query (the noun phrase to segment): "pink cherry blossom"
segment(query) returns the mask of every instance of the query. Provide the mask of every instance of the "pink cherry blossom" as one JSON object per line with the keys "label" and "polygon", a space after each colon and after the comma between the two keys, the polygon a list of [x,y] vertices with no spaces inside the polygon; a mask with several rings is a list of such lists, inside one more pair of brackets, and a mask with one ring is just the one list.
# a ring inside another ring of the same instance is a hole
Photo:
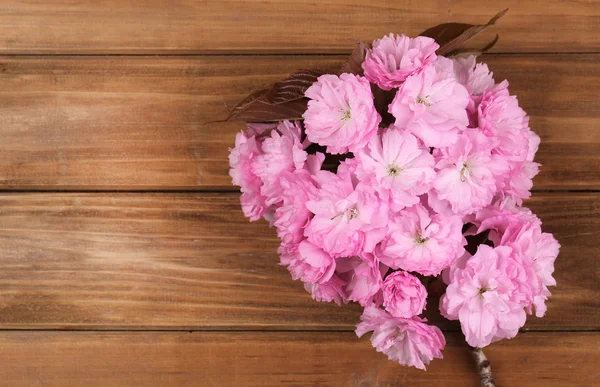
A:
{"label": "pink cherry blossom", "polygon": [[476,233],[478,234],[489,230],[488,239],[493,242],[495,246],[509,243],[515,240],[523,228],[529,224],[533,227],[541,227],[541,220],[530,210],[524,207],[520,207],[510,203],[503,203],[503,205],[493,205],[478,211],[475,218],[470,221],[478,227]]}
{"label": "pink cherry blossom", "polygon": [[[496,193],[502,185],[504,176],[510,169],[502,157],[492,154],[493,143],[480,132],[474,129],[469,129],[462,133],[455,144],[449,147],[437,149],[434,154],[437,161],[436,166],[437,174],[430,197],[434,197],[437,201],[447,201],[453,213],[463,216],[473,213],[491,203]],[[437,210],[436,201],[432,201],[431,205]]]}
{"label": "pink cherry blossom", "polygon": [[520,205],[523,203],[523,199],[529,198],[532,195],[530,191],[533,186],[533,179],[539,172],[540,164],[532,161],[525,161],[521,163],[509,163],[511,169],[509,173],[505,175],[505,179],[501,194],[504,197],[509,197],[515,202]]}
{"label": "pink cherry blossom", "polygon": [[288,121],[281,121],[276,130],[271,130],[270,135],[263,139],[261,145],[261,154],[256,156],[252,166],[254,174],[260,178],[263,182],[261,189],[261,193],[266,199],[266,205],[272,205],[280,200],[281,188],[279,185],[279,177],[284,172],[303,168],[307,158],[307,154],[304,150],[304,145],[301,141],[301,128],[295,123]]}
{"label": "pink cherry blossom", "polygon": [[462,234],[462,219],[456,215],[448,216],[432,213],[420,203],[404,210],[391,220],[389,226],[389,235],[381,244],[378,251],[382,262],[394,269],[402,269],[408,271],[414,271],[424,275],[437,275],[444,269],[449,266],[464,253],[464,246],[466,242]]}
{"label": "pink cherry blossom", "polygon": [[360,257],[342,258],[337,259],[337,267],[336,271],[340,277],[346,282],[345,290],[348,300],[357,302],[364,307],[371,304],[381,305],[382,301],[381,286],[383,281],[383,277],[388,270],[387,266],[383,265],[379,261],[373,254],[363,253]]}
{"label": "pink cherry blossom", "polygon": [[335,302],[339,306],[347,302],[346,296],[343,289],[345,284],[335,273],[327,282],[321,283],[315,283],[305,282],[304,285],[305,290],[310,293],[313,299],[320,302]]}
{"label": "pink cherry blossom", "polygon": [[[527,209],[520,207],[492,207],[481,211],[477,215],[475,222],[481,221],[477,233],[489,231],[488,237],[496,245],[510,246],[519,257],[522,265],[531,268],[535,274],[536,278],[531,278],[528,282],[533,298],[532,302],[536,310],[536,316],[542,317],[546,309],[545,302],[551,294],[547,286],[555,286],[556,282],[552,275],[554,268],[554,263],[559,253],[560,245],[551,234],[542,232],[540,220]],[[530,304],[527,311],[531,311]]]}
{"label": "pink cherry blossom", "polygon": [[382,135],[374,137],[366,148],[356,156],[361,160],[356,173],[360,180],[373,186],[382,198],[389,197],[392,210],[399,211],[405,207],[417,204],[420,200],[418,196],[427,192],[435,175],[433,168],[434,160],[430,153],[418,141],[413,135],[406,131],[401,131],[392,127],[384,131]]}
{"label": "pink cherry blossom", "polygon": [[278,183],[281,190],[280,198],[281,202],[277,208],[274,215],[275,219],[274,224],[277,229],[277,233],[283,243],[288,244],[299,243],[303,238],[304,230],[312,215],[306,204],[309,200],[314,200],[318,198],[318,189],[311,173],[306,170],[302,169],[291,172],[284,172],[280,177]]}
{"label": "pink cherry blossom", "polygon": [[424,370],[433,358],[443,358],[441,351],[446,343],[443,334],[437,327],[425,324],[427,320],[416,317],[408,319],[394,317],[388,313],[374,306],[369,306],[364,309],[361,320],[356,329],[356,336],[360,337],[372,330],[371,342],[378,352],[386,354],[390,360],[396,361],[403,365],[412,366]]}
{"label": "pink cherry blossom", "polygon": [[486,91],[492,88],[495,83],[493,78],[493,74],[485,63],[476,63],[476,57],[472,55],[465,58],[456,58],[452,59],[454,63],[454,69],[457,81],[464,86],[472,97],[477,97],[482,95]]}
{"label": "pink cherry blossom", "polygon": [[335,257],[344,257],[357,255],[364,251],[371,252],[376,244],[384,237],[387,220],[387,206],[380,200],[372,187],[361,183],[354,184],[353,174],[349,173],[335,175],[327,171],[320,171],[316,177],[321,185],[318,199],[309,201],[305,204],[314,215],[305,230],[305,234],[310,242],[318,246]]}
{"label": "pink cherry blossom", "polygon": [[406,78],[419,70],[436,59],[435,51],[440,47],[432,38],[421,36],[414,38],[410,38],[404,35],[395,35],[390,33],[389,35],[374,41],[372,45],[372,49],[368,49],[362,66],[364,70],[365,77],[371,82],[377,84],[381,89],[388,90],[399,87]]}
{"label": "pink cherry blossom", "polygon": [[325,283],[331,278],[335,271],[336,266],[335,261],[331,256],[318,247],[306,241],[302,241],[295,247],[284,246],[280,251],[281,255],[281,264],[287,266],[294,280],[300,279],[304,282],[313,283]]}
{"label": "pink cherry blossom", "polygon": [[[504,81],[483,93],[480,104],[478,106],[478,127],[486,136],[497,139],[498,144],[495,152],[501,155],[509,161],[521,162],[526,160],[530,154],[530,140],[533,136],[528,127],[529,118],[519,105],[516,97],[509,94],[507,81]],[[533,139],[534,142],[538,139]]]}
{"label": "pink cherry blossom", "polygon": [[423,141],[427,147],[439,147],[451,145],[455,142],[459,134],[469,123],[466,110],[470,100],[469,95],[464,86],[460,85],[452,75],[432,64],[427,66],[419,73],[408,77],[400,88],[389,107],[389,111],[396,119],[395,123],[397,127],[409,130]]}
{"label": "pink cherry blossom", "polygon": [[347,73],[338,76],[329,74],[320,76],[317,81],[305,92],[305,96],[309,98],[308,107],[303,116],[306,129],[306,135],[311,142],[327,147],[327,153],[337,154],[357,151],[364,147],[377,132],[381,117],[376,111],[369,82],[363,77]]}
{"label": "pink cherry blossom", "polygon": [[469,345],[476,347],[484,347],[497,340],[514,337],[525,323],[526,315],[524,308],[528,303],[531,297],[526,286],[528,278],[526,270],[514,256],[513,248],[501,246],[495,248],[485,245],[480,245],[476,254],[471,257],[467,255],[457,262],[456,266],[449,270],[449,284],[445,293],[440,300],[440,312],[447,318],[451,320],[460,320],[462,330]]}
{"label": "pink cherry blossom", "polygon": [[397,271],[387,276],[383,284],[383,304],[385,308],[392,316],[396,317],[409,318],[421,314],[425,308],[427,292],[424,286],[415,276],[403,271]]}
{"label": "pink cherry blossom", "polygon": [[266,203],[266,198],[261,194],[262,180],[253,173],[253,161],[262,153],[254,135],[248,136],[243,132],[236,134],[235,146],[230,152],[229,159],[230,165],[230,169],[229,173],[232,178],[232,183],[240,187],[242,193],[241,198],[242,209],[244,213],[251,221],[255,221],[261,218],[269,209]]}

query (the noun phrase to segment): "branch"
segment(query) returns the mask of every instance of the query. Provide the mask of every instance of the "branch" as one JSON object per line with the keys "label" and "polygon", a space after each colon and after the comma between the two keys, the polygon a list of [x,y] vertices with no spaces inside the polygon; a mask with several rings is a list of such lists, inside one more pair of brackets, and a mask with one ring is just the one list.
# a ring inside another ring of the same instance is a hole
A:
{"label": "branch", "polygon": [[495,387],[496,385],[492,377],[491,366],[489,361],[481,348],[475,348],[471,347],[476,364],[480,375],[481,387]]}

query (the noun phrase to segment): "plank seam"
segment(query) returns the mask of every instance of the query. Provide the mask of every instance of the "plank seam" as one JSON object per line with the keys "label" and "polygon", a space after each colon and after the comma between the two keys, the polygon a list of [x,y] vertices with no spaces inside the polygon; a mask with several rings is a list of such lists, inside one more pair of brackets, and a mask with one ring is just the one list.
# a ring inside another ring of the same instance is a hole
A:
{"label": "plank seam", "polygon": [[[291,56],[320,56],[327,57],[336,56],[345,57],[351,53],[351,47],[348,47],[348,54],[339,52],[325,53],[321,52],[283,53],[125,53],[81,53],[77,54],[71,53],[2,53],[0,50],[0,57],[235,57],[268,57]],[[564,55],[600,55],[600,51],[594,52],[497,52],[483,54],[486,56],[541,56]]]}

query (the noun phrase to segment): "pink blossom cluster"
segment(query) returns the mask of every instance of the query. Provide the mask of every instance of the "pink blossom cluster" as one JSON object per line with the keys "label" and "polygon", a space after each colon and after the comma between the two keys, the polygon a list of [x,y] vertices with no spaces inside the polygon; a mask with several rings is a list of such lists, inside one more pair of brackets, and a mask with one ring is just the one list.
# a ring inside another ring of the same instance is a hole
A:
{"label": "pink blossom cluster", "polygon": [[[427,305],[428,284],[440,275],[447,287],[440,301],[440,314],[451,320],[459,320],[468,344],[479,348],[501,339],[514,337],[525,322],[526,314],[544,315],[550,287],[556,284],[552,274],[560,246],[551,234],[541,232],[541,221],[521,204],[528,196],[539,165],[533,161],[540,139],[528,126],[528,117],[508,89],[508,81],[496,83],[488,67],[473,58],[448,58],[436,55],[437,44],[432,38],[389,35],[374,41],[363,62],[364,76],[349,73],[323,75],[304,93],[309,100],[303,121],[248,125],[248,129],[238,134],[230,158],[232,183],[241,187],[242,212],[253,221],[263,217],[275,227],[281,240],[281,263],[287,267],[294,279],[300,279],[315,300],[339,303],[356,302],[365,308],[356,332],[359,336],[372,331],[371,342],[376,349],[399,363],[423,369],[433,358],[441,358],[445,341],[441,330],[421,316]],[[378,89],[393,94],[390,103],[380,108],[373,91]],[[468,253],[466,249],[474,238],[485,240]],[[382,124],[384,115],[394,118],[387,124]]]}

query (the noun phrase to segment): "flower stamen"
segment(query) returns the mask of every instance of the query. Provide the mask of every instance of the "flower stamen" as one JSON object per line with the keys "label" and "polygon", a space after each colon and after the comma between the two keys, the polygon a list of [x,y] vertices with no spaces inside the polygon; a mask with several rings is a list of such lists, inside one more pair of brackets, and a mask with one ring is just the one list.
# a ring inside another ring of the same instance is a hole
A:
{"label": "flower stamen", "polygon": [[341,119],[344,121],[347,121],[351,119],[351,111],[348,107],[348,109],[344,111]]}
{"label": "flower stamen", "polygon": [[422,104],[428,107],[431,106],[431,102],[427,99],[429,99],[429,95],[427,95],[423,97],[419,96],[417,97],[416,101],[418,104]]}
{"label": "flower stamen", "polygon": [[389,165],[387,168],[388,175],[393,177],[398,176],[403,169],[397,166],[392,164],[393,165]]}
{"label": "flower stamen", "polygon": [[417,232],[415,239],[416,243],[419,244],[423,244],[428,241],[429,238],[423,238],[419,232]]}
{"label": "flower stamen", "polygon": [[337,214],[331,218],[331,220],[335,220],[337,218],[341,217],[346,216],[348,221],[349,221],[359,216],[358,210],[354,207],[351,207]]}
{"label": "flower stamen", "polygon": [[467,163],[463,163],[462,170],[461,168],[460,175],[460,181],[462,182],[466,182],[467,178],[469,177],[470,173]]}

